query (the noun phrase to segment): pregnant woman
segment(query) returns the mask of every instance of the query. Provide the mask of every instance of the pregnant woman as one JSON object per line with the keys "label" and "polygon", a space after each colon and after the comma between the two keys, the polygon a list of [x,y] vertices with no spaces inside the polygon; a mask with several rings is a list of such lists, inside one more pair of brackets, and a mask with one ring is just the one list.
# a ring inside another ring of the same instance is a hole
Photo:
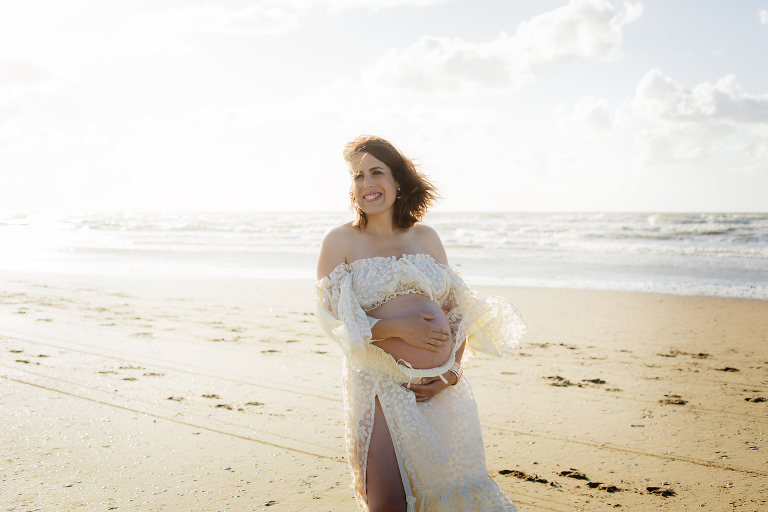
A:
{"label": "pregnant woman", "polygon": [[378,137],[362,136],[345,146],[344,154],[352,181],[350,193],[356,220],[330,230],[323,240],[318,260],[315,304],[318,322],[344,351],[343,385],[347,452],[358,506],[362,512],[403,511],[411,512],[464,511],[516,511],[515,507],[488,475],[477,409],[468,380],[462,377],[461,364],[478,351],[497,357],[515,346],[527,328],[514,305],[499,297],[480,298],[448,263],[444,247],[435,231],[419,222],[438,195],[435,189],[415,165],[390,143]]}

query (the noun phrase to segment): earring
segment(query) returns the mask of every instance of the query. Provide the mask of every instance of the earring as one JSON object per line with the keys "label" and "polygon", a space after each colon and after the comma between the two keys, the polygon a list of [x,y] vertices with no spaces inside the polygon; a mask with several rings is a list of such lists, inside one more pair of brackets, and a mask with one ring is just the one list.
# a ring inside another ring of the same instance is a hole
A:
{"label": "earring", "polygon": [[400,191],[400,187],[398,187],[397,190],[397,194],[396,198],[398,199],[401,198]]}

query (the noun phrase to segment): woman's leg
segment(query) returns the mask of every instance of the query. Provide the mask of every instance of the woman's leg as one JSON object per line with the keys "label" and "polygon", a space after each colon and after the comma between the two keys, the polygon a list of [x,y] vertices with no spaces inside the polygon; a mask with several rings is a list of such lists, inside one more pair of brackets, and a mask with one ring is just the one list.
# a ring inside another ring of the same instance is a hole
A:
{"label": "woman's leg", "polygon": [[373,431],[371,437],[366,470],[366,491],[368,504],[370,512],[406,512],[406,497],[391,436],[378,396],[375,401],[375,411]]}

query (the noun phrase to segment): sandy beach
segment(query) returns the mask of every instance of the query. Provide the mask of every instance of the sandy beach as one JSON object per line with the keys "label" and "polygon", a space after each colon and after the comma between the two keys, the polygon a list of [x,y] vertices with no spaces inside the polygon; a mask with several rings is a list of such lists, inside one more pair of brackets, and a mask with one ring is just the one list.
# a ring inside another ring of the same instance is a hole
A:
{"label": "sandy beach", "polygon": [[[7,511],[61,510],[220,511],[355,511],[343,446],[340,350],[317,326],[312,311],[312,282],[293,280],[166,279],[11,273],[0,275],[0,440],[3,455],[0,467],[0,502]],[[478,287],[482,295],[499,294],[517,304],[531,330],[514,353],[500,361],[478,356],[465,368],[479,405],[490,475],[523,511],[661,510],[756,511],[768,508],[768,301],[616,292],[524,288]]]}

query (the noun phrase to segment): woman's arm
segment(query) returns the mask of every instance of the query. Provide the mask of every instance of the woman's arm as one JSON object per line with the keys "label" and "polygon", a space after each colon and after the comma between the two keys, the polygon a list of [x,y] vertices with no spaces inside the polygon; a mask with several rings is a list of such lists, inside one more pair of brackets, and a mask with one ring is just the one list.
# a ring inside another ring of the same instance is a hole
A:
{"label": "woman's arm", "polygon": [[430,314],[417,312],[406,316],[389,319],[379,319],[371,328],[373,341],[396,337],[415,347],[435,352],[441,347],[450,341],[450,333],[430,322],[438,317]]}
{"label": "woman's arm", "polygon": [[[447,381],[447,385],[439,376],[422,378],[421,384],[411,384],[410,389],[414,394],[417,402],[424,402],[429,400],[440,392],[457,383],[458,377],[450,370],[441,375]],[[465,342],[463,342],[456,352],[455,359],[456,362],[460,362],[464,352]],[[407,387],[407,384],[403,384],[403,387]]]}
{"label": "woman's arm", "polygon": [[[423,378],[421,384],[411,384],[410,388],[413,392],[417,402],[423,402],[427,401],[450,386],[457,384],[458,378],[452,371],[447,371],[441,375],[448,383],[444,382],[439,376]],[[434,260],[439,264],[448,265],[448,261],[446,252],[437,232],[432,227],[421,224],[416,226],[418,229],[418,235],[420,240]],[[456,351],[455,356],[455,361],[459,363],[462,359],[466,343],[464,339]],[[447,315],[455,305],[452,300],[442,306]],[[455,335],[455,332],[451,332],[447,340],[451,340],[450,336]]]}

